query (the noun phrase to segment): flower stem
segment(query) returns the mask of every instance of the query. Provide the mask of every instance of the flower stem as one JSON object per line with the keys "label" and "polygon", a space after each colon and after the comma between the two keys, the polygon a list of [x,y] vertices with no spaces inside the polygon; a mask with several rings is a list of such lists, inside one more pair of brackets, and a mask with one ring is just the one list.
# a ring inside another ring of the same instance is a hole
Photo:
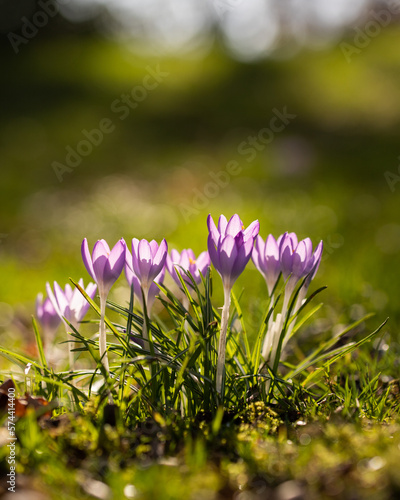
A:
{"label": "flower stem", "polygon": [[230,306],[231,296],[230,298],[231,286],[224,286],[224,305],[222,310],[221,323],[221,327],[218,350],[217,372],[216,379],[216,389],[220,396],[222,392],[222,385],[225,366],[226,343],[226,339],[228,323]]}
{"label": "flower stem", "polygon": [[101,315],[100,319],[99,342],[99,350],[100,356],[102,360],[102,363],[108,374],[109,372],[109,365],[108,358],[106,350],[106,342],[105,319],[106,297],[100,295],[100,309]]}
{"label": "flower stem", "polygon": [[147,325],[149,314],[147,309],[148,299],[148,287],[142,286],[143,308],[143,320],[142,335],[145,340],[144,345],[147,350],[149,349],[149,335]]}

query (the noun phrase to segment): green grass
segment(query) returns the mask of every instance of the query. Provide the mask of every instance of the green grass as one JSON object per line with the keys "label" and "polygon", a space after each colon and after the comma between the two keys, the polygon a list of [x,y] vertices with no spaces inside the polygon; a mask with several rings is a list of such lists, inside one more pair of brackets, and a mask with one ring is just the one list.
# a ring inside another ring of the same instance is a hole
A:
{"label": "green grass", "polygon": [[[261,342],[271,311],[265,310],[258,337],[254,329],[244,331],[246,312],[242,312],[239,301],[234,297],[228,334],[225,389],[222,398],[215,392],[217,339],[220,317],[213,305],[211,276],[209,272],[200,287],[194,285],[194,293],[184,288],[191,305],[188,312],[170,290],[161,286],[159,297],[170,318],[149,323],[150,349],[127,341],[130,335],[140,338],[145,317],[130,304],[128,308],[109,301],[108,307],[119,317],[117,321],[105,320],[109,331],[107,347],[110,358],[110,375],[105,371],[98,355],[98,342],[71,327],[75,351],[91,360],[91,368],[55,372],[46,360],[39,331],[34,321],[39,361],[1,347],[0,354],[15,364],[12,374],[17,386],[17,397],[22,397],[23,392],[50,401],[50,406],[30,402],[24,414],[16,423],[16,477],[30,477],[29,488],[37,488],[50,496],[93,498],[129,497],[152,498],[181,498],[189,484],[194,497],[207,494],[209,498],[225,495],[231,497],[240,491],[277,493],[284,488],[294,488],[309,497],[319,494],[323,499],[339,493],[348,499],[348,487],[361,498],[390,498],[397,491],[396,464],[399,394],[397,354],[382,343],[382,324],[372,333],[366,332],[365,317],[334,335],[321,336],[316,343],[309,331],[301,343],[290,342],[291,348],[279,365],[259,369]],[[293,330],[293,341],[318,308],[306,303],[299,313],[298,330]],[[7,473],[8,447],[2,446],[2,470]],[[25,368],[28,362],[32,364],[28,375],[15,367]],[[7,425],[7,404],[3,403],[3,418]],[[272,384],[266,393],[264,383],[271,376]],[[344,340],[350,332],[354,332],[356,341]],[[99,307],[85,295],[99,316]],[[4,445],[7,431],[4,427]]]}

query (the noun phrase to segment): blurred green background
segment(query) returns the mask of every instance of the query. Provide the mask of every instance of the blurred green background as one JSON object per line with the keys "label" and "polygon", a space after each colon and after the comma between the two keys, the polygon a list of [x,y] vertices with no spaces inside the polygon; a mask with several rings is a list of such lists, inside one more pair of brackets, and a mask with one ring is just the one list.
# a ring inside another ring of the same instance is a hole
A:
{"label": "blurred green background", "polygon": [[[195,9],[196,17],[185,11],[193,1],[166,12],[155,0],[127,14],[111,2],[107,9],[99,2],[75,4],[64,0],[61,12],[41,17],[44,2],[0,2],[2,35],[0,45],[2,118],[0,122],[0,342],[5,344],[19,335],[22,347],[33,342],[30,321],[37,292],[44,292],[46,281],[66,283],[69,277],[89,279],[80,257],[80,242],[87,236],[91,247],[97,239],[104,238],[112,245],[120,238],[166,238],[171,249],[192,247],[196,253],[206,248],[206,216],[239,213],[246,226],[256,218],[260,219],[262,236],[290,231],[325,242],[324,258],[313,286],[329,285],[323,296],[330,325],[322,321],[320,329],[357,318],[364,312],[376,312],[371,328],[390,316],[386,333],[398,339],[400,274],[399,167],[400,82],[399,19],[393,3],[357,2],[358,8],[337,1],[316,20],[302,8],[308,2],[282,2],[279,14],[272,8],[251,19],[241,1],[209,2],[208,17]],[[267,296],[264,282],[251,263],[235,285],[238,293],[244,288],[243,301],[254,315]],[[292,116],[264,142],[248,145],[261,130],[273,126],[272,118],[285,110]],[[111,292],[116,300],[129,300],[123,276]],[[83,152],[75,167],[65,163],[69,148]],[[101,139],[92,131],[106,121],[109,132]],[[84,130],[99,143],[88,147]],[[267,23],[254,32],[256,18]],[[225,172],[233,164],[237,170],[228,178]],[[216,303],[221,294],[220,283],[216,280]],[[55,173],[62,163],[69,171]],[[342,18],[332,8],[337,3]],[[128,97],[132,108],[122,103]]]}

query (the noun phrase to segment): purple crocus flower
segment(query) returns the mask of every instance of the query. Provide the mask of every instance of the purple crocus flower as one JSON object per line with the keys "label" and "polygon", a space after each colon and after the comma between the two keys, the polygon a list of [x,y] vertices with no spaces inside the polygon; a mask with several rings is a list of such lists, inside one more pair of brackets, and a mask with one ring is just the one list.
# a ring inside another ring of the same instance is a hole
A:
{"label": "purple crocus flower", "polygon": [[255,239],[258,234],[259,228],[259,224],[258,220],[253,221],[246,230],[239,216],[235,213],[228,222],[224,215],[220,216],[217,228],[210,214],[207,221],[209,231],[208,242],[208,249],[211,261],[218,272],[221,276],[224,287],[231,289],[238,276],[242,273],[250,258],[253,248]]}
{"label": "purple crocus flower", "polygon": [[[132,241],[132,249],[131,262],[128,262],[128,276],[130,268],[138,279],[146,301],[146,308],[149,315],[149,298],[151,298],[150,291],[153,282],[162,271],[164,267],[168,251],[167,243],[164,238],[159,245],[155,240],[149,242],[145,239],[139,240],[135,237]],[[142,334],[145,339],[149,341],[149,333],[147,329],[147,321],[144,317]],[[126,252],[127,260],[130,261],[130,253]],[[148,347],[147,343],[144,344]]]}
{"label": "purple crocus flower", "polygon": [[[307,238],[299,242],[297,236],[293,233],[285,233],[280,237],[279,252],[282,273],[284,280],[287,280],[282,308],[281,321],[278,330],[282,328],[288,309],[290,299],[298,282],[306,277],[305,281],[299,292],[292,314],[297,312],[306,296],[308,288],[318,269],[321,260],[323,245],[322,241],[319,243],[314,252],[311,240]],[[289,326],[282,344],[282,349],[285,345],[295,324],[294,320]],[[272,358],[276,354],[277,340],[272,350]]]}
{"label": "purple crocus flower", "polygon": [[109,291],[120,275],[124,267],[125,261],[125,252],[126,244],[124,239],[120,239],[111,250],[104,239],[99,240],[94,244],[92,255],[90,255],[87,239],[85,238],[82,243],[81,250],[84,264],[87,270],[90,275],[98,285],[100,297],[105,299],[108,295]]}
{"label": "purple crocus flower", "polygon": [[87,270],[98,285],[100,300],[100,317],[99,340],[99,351],[103,365],[107,372],[109,371],[109,366],[106,348],[105,313],[107,296],[111,288],[121,274],[125,264],[125,256],[126,244],[124,239],[120,239],[111,250],[104,239],[97,241],[93,248],[92,255],[90,255],[87,239],[85,238],[82,243],[81,249],[83,261]]}
{"label": "purple crocus flower", "polygon": [[167,244],[165,238],[161,242],[159,246],[155,240],[149,242],[145,239],[139,240],[135,237],[132,241],[132,269],[139,280],[143,290],[147,292],[155,278],[159,275],[165,264],[168,251]]}
{"label": "purple crocus flower", "polygon": [[279,277],[281,270],[281,266],[279,256],[279,244],[272,234],[270,234],[265,241],[258,235],[256,239],[256,243],[252,253],[252,260],[259,272],[263,275],[267,285],[270,297]]}
{"label": "purple crocus flower", "polygon": [[61,319],[59,315],[55,309],[51,301],[47,296],[43,302],[43,293],[38,293],[35,306],[36,312],[36,316],[44,331],[49,335],[55,332],[60,325]]}
{"label": "purple crocus flower", "polygon": [[[66,284],[64,291],[56,282],[54,282],[54,293],[49,283],[46,284],[46,290],[50,301],[59,318],[64,321],[64,317],[76,328],[87,312],[90,306],[89,304],[77,288],[73,290],[69,284]],[[86,288],[86,293],[93,299],[96,293],[97,287],[95,283],[89,283]],[[79,284],[83,289],[84,287],[83,279],[79,279]],[[67,326],[65,322],[63,323]]]}
{"label": "purple crocus flower", "polygon": [[[65,325],[66,333],[69,328],[65,320],[65,319],[69,321],[76,330],[78,328],[78,324],[83,318],[87,312],[89,307],[89,304],[77,288],[73,290],[68,283],[63,291],[56,281],[54,283],[54,293],[49,283],[46,284],[46,290],[50,301],[56,312]],[[86,293],[93,299],[96,293],[97,287],[95,283],[89,283],[86,288]],[[74,356],[72,350],[72,344],[69,342],[69,357],[70,369],[72,369],[74,364]],[[84,290],[84,284],[82,279],[79,280],[79,284]]]}
{"label": "purple crocus flower", "polygon": [[224,290],[224,304],[221,317],[221,326],[218,349],[218,358],[216,380],[216,388],[219,395],[223,398],[222,390],[223,382],[223,376],[225,365],[226,343],[226,337],[228,324],[230,304],[230,295],[232,287],[238,276],[242,273],[250,258],[254,245],[254,241],[258,234],[259,230],[259,224],[258,220],[251,223],[246,230],[239,216],[235,213],[228,222],[224,215],[220,216],[217,228],[210,214],[207,221],[209,231],[208,242],[208,249],[211,261],[220,275],[222,279]]}
{"label": "purple crocus flower", "polygon": [[197,259],[192,249],[184,249],[180,254],[177,250],[173,249],[171,255],[167,255],[166,264],[168,271],[178,286],[182,286],[178,274],[180,275],[187,285],[191,286],[192,282],[186,274],[182,270],[189,271],[194,280],[199,285],[201,281],[201,275],[205,276],[207,269],[210,265],[210,260],[209,253],[206,251],[200,253]]}
{"label": "purple crocus flower", "polygon": [[[139,302],[143,309],[143,299],[142,290],[141,286],[140,281],[134,272],[132,268],[132,256],[128,248],[126,248],[126,255],[125,274],[128,284],[134,289],[134,293]],[[161,284],[163,283],[165,275],[165,267],[163,267],[160,273],[155,277],[148,290],[148,294],[146,300],[148,314],[150,315],[151,310],[155,300],[155,298],[158,294],[160,290],[156,283]]]}

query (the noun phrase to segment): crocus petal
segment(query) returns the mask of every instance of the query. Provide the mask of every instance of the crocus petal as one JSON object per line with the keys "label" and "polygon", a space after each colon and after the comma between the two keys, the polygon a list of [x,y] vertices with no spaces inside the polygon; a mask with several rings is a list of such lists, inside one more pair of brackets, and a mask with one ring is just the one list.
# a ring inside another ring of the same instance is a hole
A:
{"label": "crocus petal", "polygon": [[210,257],[208,251],[202,251],[204,252],[200,253],[196,261],[196,262],[198,269],[203,276],[205,276],[207,269],[210,265]]}
{"label": "crocus petal", "polygon": [[226,235],[229,235],[235,237],[239,232],[243,231],[243,223],[240,218],[237,214],[234,214],[230,219],[227,225],[226,230]]}
{"label": "crocus petal", "polygon": [[170,261],[174,264],[176,264],[180,262],[180,254],[176,249],[172,249],[171,252]]}
{"label": "crocus petal", "polygon": [[[81,321],[88,311],[90,306],[89,302],[81,295],[82,300],[81,301],[79,308],[76,312],[76,321],[79,322]],[[86,294],[93,300],[95,296],[97,289],[97,285],[94,283],[89,283],[86,288]]]}
{"label": "crocus petal", "polygon": [[40,322],[43,316],[43,294],[41,293],[39,293],[36,298],[35,304],[35,308],[36,316],[37,317]]}
{"label": "crocus petal", "polygon": [[66,298],[69,303],[72,299],[74,293],[72,289],[70,284],[69,283],[65,285],[64,292]]}
{"label": "crocus petal", "polygon": [[279,249],[277,241],[275,239],[271,233],[267,238],[266,240],[265,247],[265,255],[272,257],[277,261],[279,261]]}
{"label": "crocus petal", "polygon": [[298,244],[298,239],[296,233],[292,232],[288,233],[287,233],[289,238],[290,238],[292,242],[293,248],[296,248]]}
{"label": "crocus petal", "polygon": [[220,236],[220,233],[215,224],[211,216],[211,214],[209,214],[207,220],[207,224],[209,232],[210,236],[211,235],[214,246],[217,246],[218,240]]}
{"label": "crocus petal", "polygon": [[128,247],[126,245],[125,250],[125,262],[128,267],[133,271],[132,260],[132,256],[131,252],[130,252]]}
{"label": "crocus petal", "polygon": [[225,236],[228,222],[225,216],[224,215],[220,215],[218,223],[218,231],[221,236]]}
{"label": "crocus petal", "polygon": [[[247,264],[250,259],[251,254],[244,244],[243,244],[237,248],[237,255],[233,263],[231,271],[231,283],[233,284],[239,276],[244,270]],[[252,244],[251,240],[249,243]]]}
{"label": "crocus petal", "polygon": [[306,247],[306,261],[305,265],[304,274],[305,275],[309,273],[313,267],[314,261],[313,253],[312,242],[310,238],[305,238],[303,241]]}
{"label": "crocus petal", "polygon": [[263,274],[262,266],[260,264],[260,255],[258,250],[256,246],[253,250],[251,257],[252,260],[257,270]]}
{"label": "crocus petal", "polygon": [[104,270],[104,282],[106,286],[111,287],[116,281],[120,275],[125,265],[126,255],[125,251],[126,247],[125,241],[121,238],[115,245],[111,251],[106,263]]}
{"label": "crocus petal", "polygon": [[222,241],[222,243],[219,249],[220,273],[223,280],[227,283],[233,284],[231,281],[231,274],[238,252],[235,239],[231,235],[227,235]]}
{"label": "crocus petal", "polygon": [[154,260],[154,258],[159,248],[159,246],[157,242],[154,239],[149,242],[149,243],[151,251],[152,256]]}
{"label": "crocus petal", "polygon": [[124,267],[125,275],[127,281],[130,287],[131,285],[132,287],[134,277],[136,277],[133,271],[127,262],[126,262]]}
{"label": "crocus petal", "polygon": [[132,268],[136,275],[137,276],[141,275],[140,274],[139,264],[138,259],[138,251],[139,241],[137,238],[133,238],[131,247],[132,249]]}
{"label": "crocus petal", "polygon": [[158,249],[154,257],[153,261],[153,265],[160,269],[159,270],[156,274],[157,275],[160,271],[163,266],[164,266],[166,258],[168,252],[168,248],[167,243],[165,239],[163,239],[160,244]]}
{"label": "crocus petal", "polygon": [[67,317],[67,313],[69,309],[69,303],[63,291],[56,281],[55,283],[54,281],[54,294],[57,301],[57,303],[62,314],[62,315]]}
{"label": "crocus petal", "polygon": [[135,254],[137,254],[138,251],[139,241],[137,238],[133,238],[132,241],[132,255]]}
{"label": "crocus petal", "polygon": [[193,255],[189,256],[189,252],[187,250],[183,250],[181,253],[180,260],[179,264],[180,262],[181,267],[185,269],[185,270],[189,270],[190,265],[190,260],[191,258],[193,262],[195,259],[195,258],[193,252],[192,253]]}
{"label": "crocus petal", "polygon": [[[75,288],[73,293],[70,299],[69,300],[69,306],[72,313],[76,317],[83,304],[87,302],[81,293],[78,288]],[[79,285],[84,289],[83,281],[81,279]]]}
{"label": "crocus petal", "polygon": [[280,273],[281,269],[279,258],[279,250],[278,241],[270,234],[264,243],[261,237],[258,235],[256,239],[256,243],[252,253],[252,259],[260,273],[263,275],[267,285],[269,295],[271,295]]}
{"label": "crocus petal", "polygon": [[207,244],[210,259],[212,263],[218,272],[220,272],[220,267],[219,254],[214,244],[213,238],[210,232],[209,234]]}
{"label": "crocus petal", "polygon": [[298,245],[292,257],[292,272],[295,277],[300,278],[303,276],[307,261],[308,256],[306,243],[302,240]]}
{"label": "crocus petal", "polygon": [[95,280],[99,286],[100,289],[103,285],[104,279],[104,271],[106,263],[108,259],[109,253],[109,249],[108,244],[104,245],[104,240],[98,240],[95,244],[93,249],[92,258],[93,267],[95,275]]}
{"label": "crocus petal", "polygon": [[86,292],[89,297],[93,300],[95,297],[97,289],[97,285],[94,283],[89,283],[86,289]]}
{"label": "crocus petal", "polygon": [[244,239],[246,240],[250,238],[251,238],[255,239],[259,232],[260,225],[258,220],[255,220],[250,224],[246,230],[244,230]]}
{"label": "crocus petal", "polygon": [[64,321],[63,318],[63,313],[60,308],[57,301],[52,289],[49,283],[47,281],[46,286],[46,291],[47,295],[53,306],[56,312],[60,318],[61,319]]}
{"label": "crocus petal", "polygon": [[84,238],[84,239],[81,246],[81,252],[83,261],[86,268],[92,279],[96,281],[96,279],[93,267],[92,261],[92,257],[91,257],[88,245],[87,238]]}
{"label": "crocus petal", "polygon": [[144,239],[139,241],[138,252],[138,266],[139,272],[137,274],[143,286],[148,286],[152,280],[149,279],[149,275],[151,271],[153,258],[152,260],[151,248],[148,241]]}
{"label": "crocus petal", "polygon": [[168,271],[172,278],[176,281],[176,272],[174,266],[176,262],[176,256],[174,259],[173,257],[175,254],[173,249],[171,252],[171,256],[169,255],[167,255],[166,261],[165,265]]}
{"label": "crocus petal", "polygon": [[288,234],[286,233],[284,237],[282,238],[280,246],[280,260],[282,272],[285,281],[292,272],[293,252],[293,245],[292,240]]}
{"label": "crocus petal", "polygon": [[46,328],[53,331],[57,329],[61,321],[60,317],[55,310],[49,298],[46,298],[43,303],[43,315],[42,320],[44,328]]}
{"label": "crocus petal", "polygon": [[313,267],[311,273],[311,278],[312,280],[315,276],[318,270],[321,260],[323,248],[323,243],[322,239],[316,248],[316,249],[313,255]]}

